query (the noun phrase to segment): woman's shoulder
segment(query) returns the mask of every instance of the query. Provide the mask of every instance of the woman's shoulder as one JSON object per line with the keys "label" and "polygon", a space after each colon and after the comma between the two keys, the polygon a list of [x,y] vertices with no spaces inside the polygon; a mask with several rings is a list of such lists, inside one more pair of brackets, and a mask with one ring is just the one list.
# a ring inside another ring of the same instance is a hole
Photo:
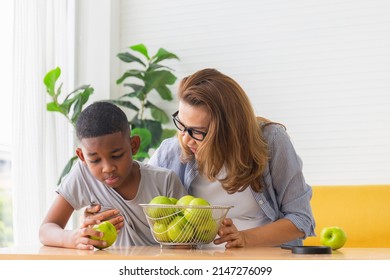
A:
{"label": "woman's shoulder", "polygon": [[159,166],[166,167],[168,164],[168,162],[175,161],[179,160],[180,152],[181,150],[177,137],[171,137],[173,138],[168,138],[162,141],[162,142],[157,149],[152,155],[148,162],[149,164]]}
{"label": "woman's shoulder", "polygon": [[167,138],[162,141],[159,147],[160,148],[171,149],[175,149],[180,148],[178,139],[175,135],[174,137]]}
{"label": "woman's shoulder", "polygon": [[283,124],[274,122],[261,122],[259,123],[262,133],[262,134],[267,143],[273,142],[275,139],[276,138],[281,136],[282,137],[287,136],[286,128]]}
{"label": "woman's shoulder", "polygon": [[181,148],[178,140],[177,137],[172,137],[163,140],[156,151],[156,153],[160,155],[160,156],[164,154],[164,155],[175,154],[175,155],[180,154]]}

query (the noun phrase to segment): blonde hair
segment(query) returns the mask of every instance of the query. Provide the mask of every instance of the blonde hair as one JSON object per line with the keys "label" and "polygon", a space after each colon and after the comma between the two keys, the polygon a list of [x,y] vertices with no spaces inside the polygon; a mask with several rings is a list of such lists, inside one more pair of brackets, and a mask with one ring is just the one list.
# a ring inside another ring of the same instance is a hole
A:
{"label": "blonde hair", "polygon": [[[219,180],[228,194],[243,191],[249,186],[256,192],[260,192],[262,185],[262,175],[268,160],[268,147],[262,135],[261,127],[248,97],[239,84],[229,77],[214,69],[204,69],[184,78],[179,85],[178,96],[180,101],[192,106],[201,106],[205,108],[210,116],[210,122],[207,135],[197,151],[198,171],[212,181]],[[188,147],[182,142],[182,133],[178,135],[182,151],[181,158],[185,163],[195,157]],[[223,179],[218,176],[223,167],[226,171],[226,175]],[[269,123],[267,119],[261,120]]]}

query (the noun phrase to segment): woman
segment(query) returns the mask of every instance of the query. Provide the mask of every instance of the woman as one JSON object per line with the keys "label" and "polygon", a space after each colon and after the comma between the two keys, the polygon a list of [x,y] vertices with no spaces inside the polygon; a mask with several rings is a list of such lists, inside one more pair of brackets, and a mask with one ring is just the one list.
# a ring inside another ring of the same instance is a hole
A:
{"label": "woman", "polygon": [[251,103],[242,88],[231,78],[213,69],[203,69],[181,80],[178,92],[179,102],[179,110],[171,117],[179,132],[177,137],[165,140],[156,151],[148,163],[174,170],[190,194],[206,199],[212,204],[234,205],[229,212],[229,218],[224,221],[215,244],[226,243],[225,247],[264,246],[274,246],[283,244],[300,245],[305,237],[314,235],[314,221],[310,205],[311,187],[306,184],[302,172],[302,164],[283,126],[255,116]]}
{"label": "woman", "polygon": [[[231,78],[213,69],[203,69],[181,80],[178,92],[179,102],[179,110],[171,116],[178,130],[177,136],[163,141],[148,163],[173,170],[178,176],[189,193],[207,200],[213,205],[229,205],[233,206],[219,231],[219,236],[213,243],[217,245],[225,243],[225,248],[251,246],[278,246],[285,243],[292,245],[301,245],[304,238],[314,235],[315,223],[312,214],[310,203],[312,192],[310,186],[306,184],[302,171],[302,162],[296,153],[283,125],[271,122],[265,119],[256,117],[250,101],[241,87]],[[109,214],[100,213],[99,220],[108,218]],[[91,213],[97,212],[98,208],[87,209]]]}

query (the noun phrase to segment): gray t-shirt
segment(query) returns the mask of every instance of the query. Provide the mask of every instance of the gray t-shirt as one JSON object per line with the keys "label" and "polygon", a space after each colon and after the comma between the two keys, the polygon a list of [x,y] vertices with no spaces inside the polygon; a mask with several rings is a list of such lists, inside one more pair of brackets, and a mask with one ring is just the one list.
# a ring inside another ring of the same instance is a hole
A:
{"label": "gray t-shirt", "polygon": [[80,161],[78,161],[57,189],[57,193],[70,203],[75,210],[78,210],[93,203],[101,204],[103,210],[114,209],[118,209],[125,219],[125,225],[121,230],[114,245],[123,247],[135,245],[153,245],[158,244],[153,238],[143,210],[139,204],[145,203],[149,203],[153,197],[161,195],[172,197],[179,198],[187,194],[178,177],[173,171],[153,166],[143,163],[137,161],[140,167],[141,179],[137,194],[132,200],[125,200],[113,189],[106,186],[95,178],[90,172],[87,166]]}

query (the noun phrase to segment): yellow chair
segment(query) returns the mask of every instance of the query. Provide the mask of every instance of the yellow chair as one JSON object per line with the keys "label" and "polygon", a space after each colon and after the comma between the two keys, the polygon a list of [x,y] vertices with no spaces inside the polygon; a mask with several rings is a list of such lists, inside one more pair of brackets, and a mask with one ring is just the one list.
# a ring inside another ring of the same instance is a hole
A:
{"label": "yellow chair", "polygon": [[347,235],[347,241],[344,247],[358,247],[362,248],[377,247],[390,247],[390,185],[365,185],[363,186],[313,186],[313,196],[311,202],[314,217],[316,221],[316,237],[309,237],[304,241],[304,245],[320,245],[320,233],[323,227],[338,226],[344,229]]}

